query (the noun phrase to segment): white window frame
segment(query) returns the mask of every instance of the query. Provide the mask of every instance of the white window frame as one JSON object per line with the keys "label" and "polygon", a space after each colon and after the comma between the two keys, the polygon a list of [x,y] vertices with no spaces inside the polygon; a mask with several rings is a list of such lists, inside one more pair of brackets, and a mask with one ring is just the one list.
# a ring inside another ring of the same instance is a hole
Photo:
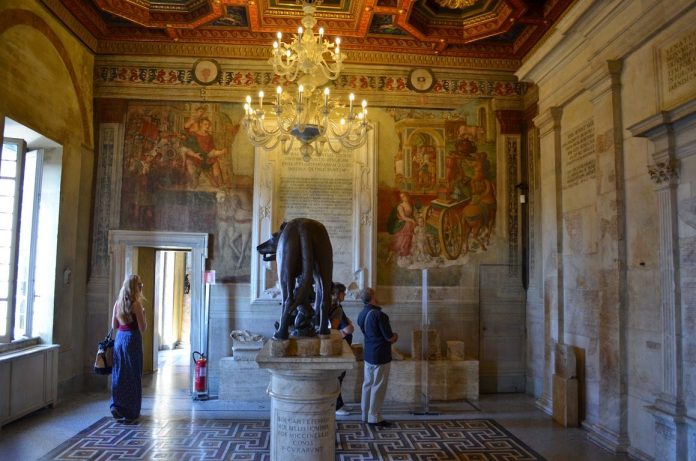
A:
{"label": "white window frame", "polygon": [[[44,154],[43,149],[37,149],[27,150],[27,144],[23,139],[11,138],[3,138],[3,144],[13,144],[17,146],[17,172],[15,178],[15,190],[11,233],[9,271],[6,322],[7,328],[4,334],[0,334],[0,344],[31,338],[35,336],[33,317],[34,315],[36,260],[38,237],[39,214],[41,199]],[[28,240],[28,259],[27,264],[28,270],[25,292],[26,303],[25,322],[26,326],[23,337],[15,337],[15,332],[18,303],[17,291],[20,277],[18,272],[20,257],[26,257],[26,255],[20,255],[22,231],[22,210],[24,209],[25,199],[31,200],[32,210],[31,229],[26,229]],[[26,159],[34,151],[36,155],[34,174],[34,184],[32,197],[25,197]]]}
{"label": "white window frame", "polygon": [[[3,138],[3,144],[13,144],[17,146],[17,153],[15,181],[14,204],[12,218],[9,270],[8,285],[8,295],[7,300],[8,306],[6,314],[6,323],[7,327],[4,333],[0,332],[0,343],[10,343],[13,339],[14,331],[16,284],[17,279],[16,275],[18,252],[18,245],[20,221],[20,207],[22,200],[22,192],[24,168],[24,159],[26,152],[26,143],[23,139],[9,138]],[[4,177],[0,166],[0,178]],[[0,151],[0,161],[2,158],[2,151]]]}

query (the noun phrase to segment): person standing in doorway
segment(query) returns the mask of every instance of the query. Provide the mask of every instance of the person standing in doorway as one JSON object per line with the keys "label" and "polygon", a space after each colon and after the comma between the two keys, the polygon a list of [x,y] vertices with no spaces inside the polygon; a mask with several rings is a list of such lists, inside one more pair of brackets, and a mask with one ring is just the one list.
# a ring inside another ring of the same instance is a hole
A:
{"label": "person standing in doorway", "polygon": [[389,318],[377,304],[376,294],[373,288],[365,287],[359,295],[365,306],[358,316],[358,324],[364,335],[364,377],[361,402],[362,418],[369,425],[375,427],[388,427],[392,425],[382,417],[381,410],[387,388],[392,357],[390,346],[398,340],[398,334],[392,332]]}
{"label": "person standing in doorway", "polygon": [[[341,303],[345,300],[346,286],[341,283],[334,283],[332,287],[332,304],[328,316],[332,329],[336,329],[350,346],[352,343],[354,327],[351,321],[345,313]],[[346,371],[343,371],[339,378],[339,394],[336,403],[336,416],[346,416],[351,413],[345,407],[340,390],[342,382],[346,375]]]}
{"label": "person standing in doorway", "polygon": [[142,396],[143,352],[142,333],[148,328],[143,305],[142,280],[138,275],[129,275],[125,279],[113,308],[112,321],[112,326],[117,332],[114,344],[114,359],[112,375],[112,396],[110,404],[111,415],[119,422],[124,423],[133,423],[140,415]]}

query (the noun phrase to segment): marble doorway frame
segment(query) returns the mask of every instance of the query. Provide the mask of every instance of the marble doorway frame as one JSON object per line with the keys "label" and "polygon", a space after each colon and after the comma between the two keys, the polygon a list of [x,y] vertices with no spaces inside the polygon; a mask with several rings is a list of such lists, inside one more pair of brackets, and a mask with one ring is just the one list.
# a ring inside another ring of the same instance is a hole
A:
{"label": "marble doorway frame", "polygon": [[[208,256],[208,233],[199,233],[147,231],[112,230],[109,233],[109,253],[110,257],[109,278],[109,299],[115,299],[126,274],[132,273],[133,262],[133,249],[138,248],[152,248],[156,250],[190,250],[192,255],[191,294],[191,324],[190,343],[193,350],[206,350],[208,339],[208,319],[205,314],[203,282],[205,269],[205,263]],[[193,364],[191,362],[188,382],[192,383]],[[106,317],[111,319],[110,306]]]}

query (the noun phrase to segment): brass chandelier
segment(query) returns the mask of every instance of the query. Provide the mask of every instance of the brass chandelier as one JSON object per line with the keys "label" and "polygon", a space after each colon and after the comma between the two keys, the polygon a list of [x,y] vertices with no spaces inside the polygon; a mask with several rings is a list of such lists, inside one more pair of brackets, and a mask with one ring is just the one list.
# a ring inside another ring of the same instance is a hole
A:
{"label": "brass chandelier", "polygon": [[[342,105],[331,97],[327,82],[338,79],[346,56],[340,51],[340,37],[333,42],[325,39],[324,29],[320,27],[317,34],[313,31],[317,21],[314,16],[317,7],[323,0],[296,0],[303,10],[302,26],[288,43],[282,41],[283,35],[278,31],[269,63],[273,65],[274,73],[286,80],[286,89],[278,86],[267,117],[264,101],[265,91],[259,91],[257,104],[250,96],[246,96],[245,113],[242,124],[251,143],[270,151],[280,145],[284,154],[290,153],[296,141],[300,143],[299,150],[304,160],[309,161],[313,155],[321,155],[326,146],[335,154],[343,149],[350,150],[358,148],[365,144],[369,128],[367,118],[367,103],[364,99],[360,105],[355,104],[355,95],[350,93],[348,107]],[[289,91],[288,87],[296,87],[295,91]]]}

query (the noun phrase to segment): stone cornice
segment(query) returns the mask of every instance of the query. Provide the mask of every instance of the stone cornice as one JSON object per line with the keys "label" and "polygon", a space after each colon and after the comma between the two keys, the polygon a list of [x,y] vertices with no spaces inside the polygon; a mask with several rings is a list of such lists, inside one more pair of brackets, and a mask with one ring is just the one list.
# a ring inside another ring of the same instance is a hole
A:
{"label": "stone cornice", "polygon": [[621,60],[608,60],[600,63],[592,72],[583,79],[583,85],[585,89],[591,92],[593,102],[595,102],[605,94],[612,90],[619,90],[621,84],[620,77],[623,64]]}
{"label": "stone cornice", "polygon": [[560,107],[552,107],[541,113],[533,119],[535,126],[538,127],[540,136],[544,136],[553,131],[560,129],[560,122],[563,109]]}
{"label": "stone cornice", "polygon": [[691,100],[668,111],[662,111],[643,120],[627,128],[634,137],[645,137],[653,140],[665,133],[666,126],[672,124],[679,122],[691,116],[696,115],[696,100]]}
{"label": "stone cornice", "polygon": [[[596,67],[597,63],[612,60],[623,60],[638,47],[642,46],[661,28],[677,19],[696,4],[685,5],[689,2],[660,2],[660,21],[649,5],[631,0],[621,0],[613,2],[607,2],[596,0],[577,1],[566,13],[566,17],[555,26],[547,44],[543,45],[534,55],[528,55],[516,74],[520,80],[548,86],[545,92],[545,105],[564,105],[584,89],[582,82]],[[572,79],[568,79],[567,70],[568,63],[573,63],[582,58],[585,65]],[[555,85],[551,83],[556,79],[563,81],[564,85]],[[621,17],[618,23],[624,27],[617,28],[614,19]],[[595,37],[606,37],[600,41]],[[614,29],[607,25],[614,24]]]}

